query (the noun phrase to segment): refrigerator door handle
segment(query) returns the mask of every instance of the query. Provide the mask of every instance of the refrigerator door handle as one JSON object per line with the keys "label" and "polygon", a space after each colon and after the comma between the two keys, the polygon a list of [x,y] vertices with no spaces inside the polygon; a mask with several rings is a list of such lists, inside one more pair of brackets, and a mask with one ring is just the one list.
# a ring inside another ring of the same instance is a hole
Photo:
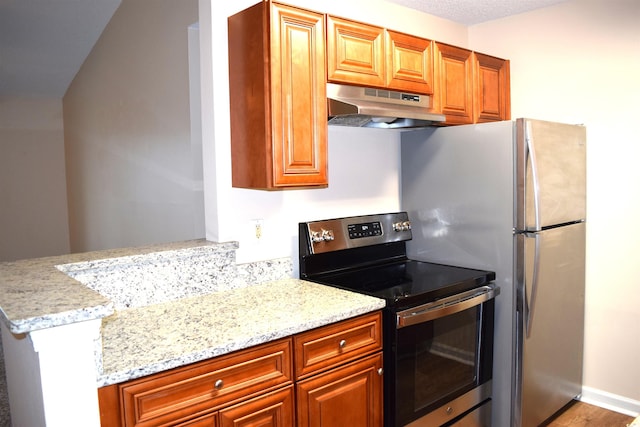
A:
{"label": "refrigerator door handle", "polygon": [[[526,143],[526,161],[529,166],[531,173],[532,182],[531,182],[533,194],[533,209],[535,221],[535,231],[541,231],[540,222],[540,190],[539,186],[537,165],[535,153],[533,146],[533,139],[531,126],[532,126],[530,121],[526,121],[524,136]],[[525,228],[529,228],[525,218]]]}
{"label": "refrigerator door handle", "polygon": [[[535,307],[536,297],[539,281],[540,255],[540,235],[536,233],[527,234],[527,238],[534,238],[534,251],[533,270],[530,283],[525,279],[525,296],[524,294],[525,301],[524,305],[525,315],[524,317],[526,333],[526,338],[530,337]],[[530,287],[530,292],[526,292],[528,287]]]}

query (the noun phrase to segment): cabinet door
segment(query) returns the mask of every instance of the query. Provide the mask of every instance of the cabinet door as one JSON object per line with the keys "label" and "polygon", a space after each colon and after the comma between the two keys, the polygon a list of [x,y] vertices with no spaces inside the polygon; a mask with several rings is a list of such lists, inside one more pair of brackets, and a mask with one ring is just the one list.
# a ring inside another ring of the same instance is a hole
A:
{"label": "cabinet door", "polygon": [[219,415],[220,419],[220,427],[293,427],[294,423],[294,407],[293,386],[289,386],[283,390],[273,392],[220,411]]}
{"label": "cabinet door", "polygon": [[298,427],[333,427],[338,426],[361,427],[381,427],[383,423],[382,364],[382,355],[378,353],[361,360],[327,372],[309,378],[297,384],[297,403]]}
{"label": "cabinet door", "polygon": [[472,51],[436,42],[434,54],[436,86],[434,100],[434,109],[446,116],[446,124],[465,124],[473,122],[473,74]]}
{"label": "cabinet door", "polygon": [[391,89],[429,95],[433,93],[433,62],[432,41],[392,31],[386,30],[386,50],[387,56],[386,63],[387,87]]}
{"label": "cabinet door", "polygon": [[474,102],[475,122],[497,121],[510,119],[510,84],[509,61],[478,53],[474,53]]}
{"label": "cabinet door", "polygon": [[324,15],[273,3],[272,10],[271,80],[272,90],[271,108],[273,113],[272,135],[273,147],[273,186],[278,187],[319,185],[327,186],[327,124],[324,29]]}
{"label": "cabinet door", "polygon": [[338,82],[384,88],[386,83],[385,79],[384,28],[377,27],[335,17],[327,16],[327,79],[332,82]]}
{"label": "cabinet door", "polygon": [[175,427],[219,427],[218,416],[217,412],[215,412],[189,421],[187,421],[179,424]]}
{"label": "cabinet door", "polygon": [[230,114],[232,181],[234,187],[261,189],[273,189],[293,187],[327,186],[327,126],[324,15],[266,1],[265,0],[228,18]]}

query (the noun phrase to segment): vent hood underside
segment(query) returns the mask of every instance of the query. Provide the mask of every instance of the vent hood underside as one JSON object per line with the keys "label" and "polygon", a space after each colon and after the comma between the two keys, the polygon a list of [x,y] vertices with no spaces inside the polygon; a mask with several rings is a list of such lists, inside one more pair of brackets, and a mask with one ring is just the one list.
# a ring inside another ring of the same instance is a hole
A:
{"label": "vent hood underside", "polygon": [[329,121],[329,125],[391,129],[424,127],[431,126],[445,121],[445,116],[428,112],[430,101],[429,96],[402,92],[327,83],[327,94]]}

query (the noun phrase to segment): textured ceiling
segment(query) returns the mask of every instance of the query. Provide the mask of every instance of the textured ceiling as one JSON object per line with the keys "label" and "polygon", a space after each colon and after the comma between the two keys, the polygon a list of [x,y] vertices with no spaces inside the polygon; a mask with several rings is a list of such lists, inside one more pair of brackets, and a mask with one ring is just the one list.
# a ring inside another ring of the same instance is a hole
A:
{"label": "textured ceiling", "polygon": [[[80,67],[122,0],[0,0],[0,96],[27,96],[62,97]],[[388,0],[388,1],[467,25],[471,25],[516,14],[562,2],[564,0]]]}
{"label": "textured ceiling", "polygon": [[387,0],[390,2],[425,12],[440,17],[454,21],[468,26],[525,12],[540,8],[549,6],[567,1],[568,0]]}

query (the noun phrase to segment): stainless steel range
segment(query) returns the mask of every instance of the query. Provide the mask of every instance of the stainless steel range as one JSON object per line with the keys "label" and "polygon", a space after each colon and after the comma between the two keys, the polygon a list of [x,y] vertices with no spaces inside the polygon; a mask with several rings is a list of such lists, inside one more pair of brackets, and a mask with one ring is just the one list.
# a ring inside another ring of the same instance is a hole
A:
{"label": "stainless steel range", "polygon": [[407,258],[405,242],[412,238],[411,223],[406,212],[398,212],[299,223],[299,264],[300,278],[386,299],[386,306],[383,311],[385,427],[460,425],[489,427],[491,423],[491,389],[493,346],[494,298],[500,293],[494,282],[495,272],[425,262]]}

